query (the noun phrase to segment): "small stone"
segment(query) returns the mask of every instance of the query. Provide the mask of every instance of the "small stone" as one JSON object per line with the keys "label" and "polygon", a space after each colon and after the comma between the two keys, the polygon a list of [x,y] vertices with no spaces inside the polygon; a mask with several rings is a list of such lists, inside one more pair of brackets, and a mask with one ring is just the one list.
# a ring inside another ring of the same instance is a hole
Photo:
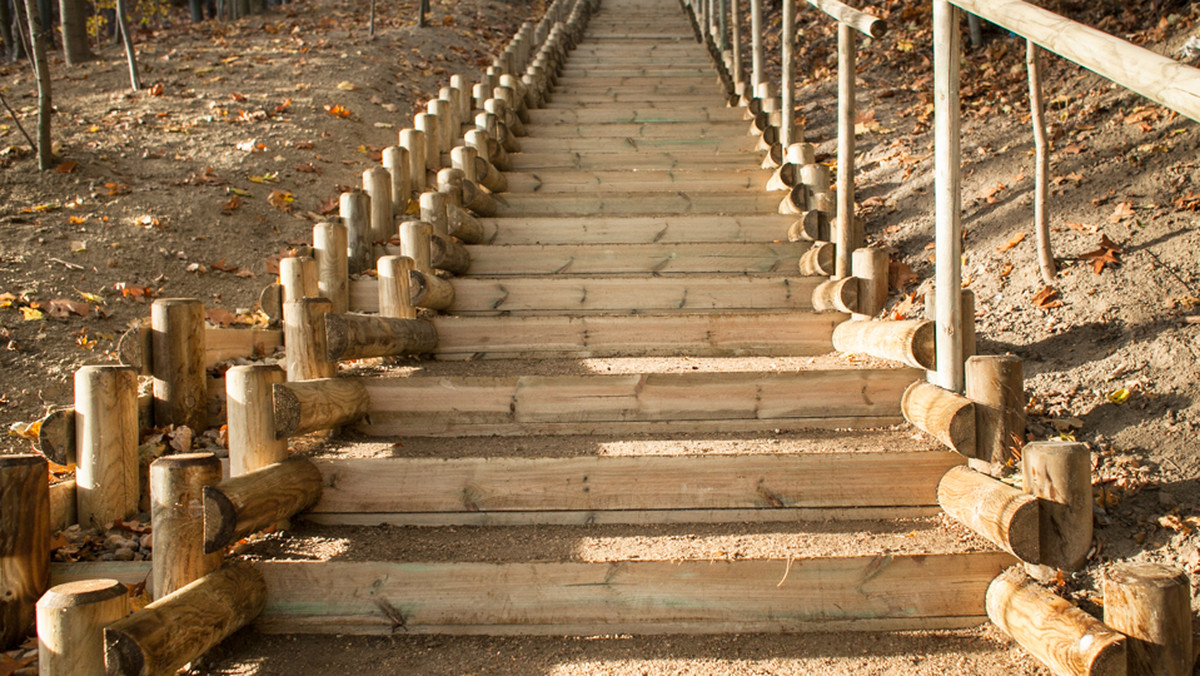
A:
{"label": "small stone", "polygon": [[152,533],[146,533],[141,536],[139,544],[142,550],[149,551],[152,547]]}
{"label": "small stone", "polygon": [[120,561],[133,561],[135,555],[132,549],[123,546],[115,551],[112,556],[113,560]]}

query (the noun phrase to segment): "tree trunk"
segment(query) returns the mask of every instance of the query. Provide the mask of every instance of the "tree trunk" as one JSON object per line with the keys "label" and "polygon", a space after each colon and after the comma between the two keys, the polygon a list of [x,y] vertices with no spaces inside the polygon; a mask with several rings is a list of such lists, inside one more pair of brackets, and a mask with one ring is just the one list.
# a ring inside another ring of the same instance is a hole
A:
{"label": "tree trunk", "polygon": [[126,17],[126,0],[117,0],[116,19],[126,52],[129,67],[131,82],[131,88],[135,91],[141,90],[141,86],[133,43]]}
{"label": "tree trunk", "polygon": [[67,65],[76,65],[94,58],[88,42],[87,27],[86,23],[87,17],[88,3],[84,0],[59,0],[63,51]]}
{"label": "tree trunk", "polygon": [[17,49],[14,39],[14,33],[12,29],[12,25],[13,17],[7,1],[4,0],[0,2],[0,38],[3,42],[6,54],[11,58],[14,53]]}
{"label": "tree trunk", "polygon": [[38,82],[38,133],[37,144],[39,169],[45,171],[53,168],[50,131],[50,117],[52,113],[51,86],[43,32],[40,24],[37,0],[24,0],[33,52],[33,60]]}

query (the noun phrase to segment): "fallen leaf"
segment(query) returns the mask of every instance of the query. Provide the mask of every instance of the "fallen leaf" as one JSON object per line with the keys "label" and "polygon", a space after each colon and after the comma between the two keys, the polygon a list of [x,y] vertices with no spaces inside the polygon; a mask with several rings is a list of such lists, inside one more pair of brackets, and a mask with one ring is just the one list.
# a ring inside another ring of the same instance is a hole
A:
{"label": "fallen leaf", "polygon": [[1032,297],[1032,301],[1037,307],[1047,309],[1061,307],[1063,304],[1059,297],[1058,291],[1052,287],[1046,286]]}
{"label": "fallen leaf", "polygon": [[63,298],[57,298],[49,301],[47,309],[47,313],[51,316],[57,318],[65,318],[72,314],[83,317],[89,316],[92,307],[86,303]]}
{"label": "fallen leaf", "polygon": [[20,310],[23,316],[24,321],[40,321],[45,319],[45,315],[40,310],[30,307],[19,307]]}
{"label": "fallen leaf", "polygon": [[1121,247],[1112,241],[1106,236],[1102,234],[1099,246],[1096,250],[1084,253],[1077,256],[1081,260],[1091,260],[1095,274],[1100,274],[1106,265],[1111,265],[1115,266],[1121,264],[1120,255],[1123,251]]}
{"label": "fallen leaf", "polygon": [[1025,240],[1027,235],[1025,232],[1020,232],[1015,235],[1004,245],[997,248],[997,252],[1003,252],[1013,248]]}
{"label": "fallen leaf", "polygon": [[206,319],[211,323],[223,328],[234,324],[237,320],[237,315],[222,308],[213,308],[206,310]]}
{"label": "fallen leaf", "polygon": [[76,168],[78,164],[74,161],[64,161],[58,165],[55,169],[56,173],[67,174],[72,173]]}
{"label": "fallen leaf", "polygon": [[268,202],[273,206],[282,211],[289,212],[292,210],[292,204],[295,200],[291,192],[280,190],[275,190],[270,193],[267,198]]}
{"label": "fallen leaf", "polygon": [[19,421],[11,423],[8,429],[10,434],[36,443],[38,441],[41,424],[40,420],[28,423]]}
{"label": "fallen leaf", "polygon": [[1098,226],[1067,221],[1066,223],[1067,227],[1073,230],[1094,233],[1098,231]]}
{"label": "fallen leaf", "polygon": [[262,175],[252,175],[248,177],[248,180],[255,183],[261,184],[278,182],[278,172],[268,172]]}
{"label": "fallen leaf", "polygon": [[353,113],[349,110],[339,104],[327,104],[323,106],[325,111],[332,115],[346,119],[352,117]]}
{"label": "fallen leaf", "polygon": [[1011,263],[1006,263],[1000,272],[1000,277],[1005,278],[1009,276],[1014,268],[1014,265]]}
{"label": "fallen leaf", "polygon": [[241,189],[233,187],[226,188],[228,193],[245,198],[253,198],[253,194],[251,192]]}
{"label": "fallen leaf", "polygon": [[236,194],[232,194],[230,198],[222,207],[222,211],[228,214],[240,208],[242,204],[242,198]]}
{"label": "fallen leaf", "polygon": [[164,93],[164,89],[162,83],[156,83],[148,89],[148,93],[150,96],[155,97],[162,96]]}
{"label": "fallen leaf", "polygon": [[902,289],[915,282],[920,278],[912,269],[909,265],[900,261],[891,261],[889,264],[889,283],[891,288],[896,289]]}
{"label": "fallen leaf", "polygon": [[1121,388],[1107,395],[1107,400],[1116,405],[1122,405],[1128,401],[1131,395],[1131,391],[1126,388]]}
{"label": "fallen leaf", "polygon": [[358,86],[348,81],[340,81],[336,86],[337,89],[344,91],[355,91],[359,89]]}
{"label": "fallen leaf", "polygon": [[1131,203],[1127,201],[1123,201],[1118,204],[1109,218],[1110,223],[1116,224],[1127,218],[1130,218],[1134,216],[1133,208]]}
{"label": "fallen leaf", "polygon": [[109,196],[114,196],[128,194],[131,190],[130,186],[126,184],[117,182],[111,182],[103,184],[107,187]]}
{"label": "fallen leaf", "polygon": [[78,294],[88,302],[98,305],[104,305],[105,301],[104,298],[98,295],[82,291],[75,289]]}

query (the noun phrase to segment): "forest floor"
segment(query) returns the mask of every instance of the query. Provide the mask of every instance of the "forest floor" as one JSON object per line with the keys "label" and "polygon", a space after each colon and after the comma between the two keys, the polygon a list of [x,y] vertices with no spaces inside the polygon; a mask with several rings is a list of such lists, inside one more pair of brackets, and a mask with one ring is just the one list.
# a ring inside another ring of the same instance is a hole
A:
{"label": "forest floor", "polygon": [[[85,363],[112,363],[116,337],[158,297],[200,297],[215,325],[255,324],[254,304],[282,251],[310,240],[313,222],[336,207],[338,193],[356,185],[419,106],[456,72],[472,78],[506,39],[544,5],[513,0],[434,1],[430,28],[415,28],[415,3],[380,2],[377,35],[369,39],[363,5],[340,0],[303,0],[236,22],[191,24],[173,13],[172,22],[135,31],[145,91],[131,93],[122,51],[106,43],[93,63],[68,67],[52,54],[57,170],[41,173],[12,119],[0,120],[0,416],[5,427],[36,420],[51,406],[71,404],[73,371]],[[979,353],[1013,353],[1025,359],[1031,439],[1074,438],[1093,447],[1097,535],[1088,568],[1063,580],[1060,591],[1097,614],[1100,576],[1115,561],[1140,560],[1170,563],[1200,574],[1200,461],[1192,441],[1200,425],[1200,271],[1196,256],[1200,133],[1195,124],[1055,57],[1045,59],[1047,115],[1052,139],[1050,221],[1060,271],[1049,291],[1038,274],[1032,230],[1033,159],[1022,41],[993,29],[964,60],[964,284],[976,292]],[[334,638],[261,637],[246,631],[213,653],[198,673],[299,673],[285,664],[423,673],[767,673],[783,670],[843,673],[1041,673],[1025,654],[993,629],[915,637],[622,637],[607,641],[547,639]],[[870,241],[891,251],[897,264],[889,317],[920,316],[933,273],[932,84],[929,2],[880,0],[871,5],[891,30],[860,49],[857,201]],[[833,158],[836,44],[833,25],[804,8],[798,71],[804,75],[799,110],[824,162]],[[1198,29],[1200,5],[1164,0],[1124,12],[1064,7],[1069,15],[1173,57]],[[31,134],[35,124],[35,81],[27,61],[0,66],[0,89]],[[13,433],[0,440],[0,452],[25,452],[30,443]],[[767,26],[778,27],[777,11],[767,13]]]}

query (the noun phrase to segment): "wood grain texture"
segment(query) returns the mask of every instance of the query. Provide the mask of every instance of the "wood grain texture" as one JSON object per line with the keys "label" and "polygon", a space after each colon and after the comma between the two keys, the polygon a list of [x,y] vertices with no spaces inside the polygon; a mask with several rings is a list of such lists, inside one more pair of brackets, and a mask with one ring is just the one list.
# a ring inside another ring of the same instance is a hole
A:
{"label": "wood grain texture", "polygon": [[1190,582],[1187,573],[1182,569],[1166,565],[1141,563],[1116,565],[1106,574],[1103,581],[1104,621],[1110,628],[1127,635],[1128,673],[1137,676],[1187,676],[1192,673],[1194,662]]}
{"label": "wood grain texture", "polygon": [[287,454],[286,441],[275,438],[276,425],[274,418],[273,385],[286,381],[286,373],[276,365],[255,364],[231,367],[225,374],[227,435],[231,476],[238,476],[283,459]]}
{"label": "wood grain texture", "polygon": [[1040,441],[1027,444],[1022,451],[1023,484],[1026,491],[1038,498],[1041,505],[1041,549],[1040,563],[1052,569],[1076,570],[1085,564],[1092,544],[1093,522],[1090,451],[1085,443]]}
{"label": "wood grain texture", "polygon": [[302,381],[292,381],[273,385],[274,414],[276,438],[280,439],[330,428],[353,422],[366,415],[369,405],[368,395],[362,383],[355,379],[335,377]]}
{"label": "wood grain texture", "polygon": [[322,492],[322,476],[312,462],[305,457],[293,456],[279,462],[260,468],[248,473],[206,486],[203,492],[203,518],[204,552],[218,554],[227,546],[246,536],[291,517],[316,503]]}
{"label": "wood grain texture", "polygon": [[1126,638],[1114,631],[1067,601],[1044,588],[1024,574],[1018,566],[996,577],[986,591],[986,607],[988,618],[1057,674],[1076,676],[1095,676],[1122,675],[1126,673]]}
{"label": "wood grain texture", "polygon": [[438,337],[433,324],[424,319],[408,319],[348,313],[343,315],[327,314],[325,318],[327,357],[330,361],[361,359],[375,357],[424,354],[433,351],[437,344]]}
{"label": "wood grain texture", "polygon": [[200,300],[182,298],[156,299],[151,306],[152,330],[152,357],[154,380],[154,402],[155,422],[159,425],[187,425],[199,434],[207,428],[205,368],[205,347],[204,308]]}
{"label": "wood grain texture", "polygon": [[49,586],[50,520],[48,463],[44,457],[34,454],[0,455],[0,649],[6,650],[22,642],[35,625],[35,603]]}
{"label": "wood grain texture", "polygon": [[699,215],[683,217],[602,217],[591,219],[540,217],[536,218],[508,218],[482,219],[481,223],[493,244],[575,244],[583,240],[599,244],[703,242],[723,243],[734,241],[771,242],[785,239],[793,217],[776,214],[764,214],[751,216]]}
{"label": "wood grain texture", "polygon": [[1025,562],[1037,562],[1039,558],[1039,505],[1037,499],[1007,484],[963,466],[959,466],[948,470],[939,483],[937,491],[939,504],[948,515],[962,523],[994,544],[1013,554]]}
{"label": "wood grain texture", "polygon": [[992,577],[1013,559],[1006,553],[978,553],[954,556],[915,556],[889,555],[819,559],[671,562],[531,563],[338,563],[274,562],[259,564],[267,581],[269,601],[257,628],[264,631],[301,631],[385,634],[400,630],[423,633],[488,634],[707,633],[714,631],[791,631],[868,630],[962,626],[964,617],[983,618],[983,593]]}
{"label": "wood grain texture", "polygon": [[931,435],[952,450],[967,458],[976,458],[976,419],[975,402],[927,382],[918,381],[910,385],[903,395],[901,406],[905,419],[918,428]]}
{"label": "wood grain texture", "polygon": [[104,631],[106,673],[115,676],[129,674],[171,674],[184,665],[203,654],[237,630],[253,621],[265,607],[267,590],[263,577],[256,567],[244,564],[231,564],[200,579],[168,596],[159,599],[137,612],[110,625]]}
{"label": "wood grain texture", "polygon": [[963,460],[941,451],[895,453],[877,452],[755,456],[593,457],[575,458],[353,459],[316,462],[327,488],[313,512],[446,512],[721,510],[929,506],[936,503],[938,478]]}
{"label": "wood grain texture", "polygon": [[777,273],[795,270],[796,261],[811,246],[805,242],[734,242],[730,243],[615,244],[511,245],[468,246],[471,262],[471,274],[482,276],[515,276],[539,274],[568,275],[622,274],[652,274],[657,275],[701,273],[751,274],[773,272]]}
{"label": "wood grain texture", "polygon": [[150,466],[151,513],[153,533],[152,586],[155,599],[161,598],[216,570],[221,565],[222,553],[207,553],[204,548],[203,489],[221,481],[221,460],[211,453],[188,453],[165,456],[154,461]]}
{"label": "wood grain texture", "polygon": [[[119,366],[83,366],[75,373],[75,428],[77,468],[76,472],[78,519],[86,527],[104,527],[116,519],[124,518],[138,511],[140,492],[138,470],[138,393],[137,376],[134,368]],[[207,382],[198,411],[207,415]],[[182,395],[182,388],[171,388],[171,392]],[[189,404],[180,406],[179,410],[196,408]]]}
{"label": "wood grain texture", "polygon": [[52,587],[37,603],[38,671],[39,676],[101,676],[105,675],[104,660],[103,628],[128,614],[128,591],[124,585],[113,579],[96,579],[69,583]]}
{"label": "wood grain texture", "polygon": [[832,338],[834,348],[840,352],[852,354],[865,354],[897,362],[915,368],[930,370],[934,368],[935,353],[934,338],[934,326],[932,322],[920,320],[860,320],[841,323],[835,328]]}

